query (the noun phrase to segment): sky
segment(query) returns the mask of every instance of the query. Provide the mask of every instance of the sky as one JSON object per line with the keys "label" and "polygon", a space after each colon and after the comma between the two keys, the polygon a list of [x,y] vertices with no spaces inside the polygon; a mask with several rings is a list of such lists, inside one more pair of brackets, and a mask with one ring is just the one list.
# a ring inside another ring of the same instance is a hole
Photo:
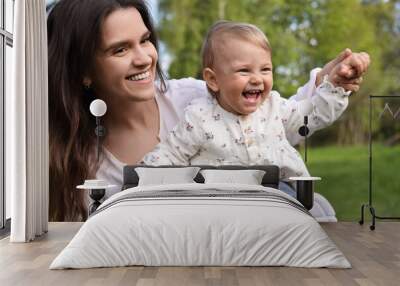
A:
{"label": "sky", "polygon": [[158,23],[158,19],[159,15],[158,10],[158,0],[147,0],[148,6],[150,8],[151,14],[156,24]]}
{"label": "sky", "polygon": [[[171,56],[168,52],[165,45],[162,41],[160,41],[159,50],[159,61],[162,69],[166,74],[168,77],[168,68],[172,60]],[[157,26],[159,22],[158,1],[159,0],[147,0],[147,3],[154,21],[155,25]]]}

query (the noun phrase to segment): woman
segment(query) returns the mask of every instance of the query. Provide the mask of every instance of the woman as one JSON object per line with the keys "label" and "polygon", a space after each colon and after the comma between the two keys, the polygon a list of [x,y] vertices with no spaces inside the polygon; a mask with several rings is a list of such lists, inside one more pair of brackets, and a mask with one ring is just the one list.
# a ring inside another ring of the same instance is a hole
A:
{"label": "woman", "polygon": [[[104,178],[111,183],[122,183],[122,165],[127,164],[135,164],[161,140],[177,123],[184,108],[192,99],[207,94],[204,82],[191,79],[173,80],[166,84],[158,62],[157,41],[151,19],[144,2],[140,0],[62,0],[52,10],[48,19],[49,77],[50,186],[50,219],[58,221],[67,220],[84,220],[87,216],[85,192],[76,192],[74,187],[90,177]],[[293,100],[306,96],[318,85],[323,75],[329,73],[337,75],[336,83],[350,90],[356,90],[361,80],[361,75],[367,68],[369,61],[367,54],[353,54],[349,51],[345,51],[321,70],[312,72],[310,82],[300,90]],[[101,98],[107,103],[108,111],[104,118],[105,126],[108,132],[103,143],[104,157],[98,163],[94,154],[95,138],[94,134],[95,120],[89,112],[89,103],[96,98]],[[297,143],[296,135],[288,134],[293,143]]]}

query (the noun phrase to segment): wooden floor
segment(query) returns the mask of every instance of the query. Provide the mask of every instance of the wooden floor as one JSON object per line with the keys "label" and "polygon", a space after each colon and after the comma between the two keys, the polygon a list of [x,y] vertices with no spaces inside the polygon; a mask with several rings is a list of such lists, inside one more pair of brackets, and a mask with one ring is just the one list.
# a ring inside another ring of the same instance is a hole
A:
{"label": "wooden floor", "polygon": [[281,267],[132,267],[77,270],[48,270],[49,265],[55,257],[66,245],[80,227],[81,223],[51,223],[49,227],[49,233],[43,237],[29,244],[10,244],[8,237],[0,241],[0,286],[35,285],[66,285],[70,286],[81,285],[165,285],[169,286],[188,285],[253,285],[257,286],[266,285],[378,285],[386,286],[400,285],[400,222],[383,222],[379,221],[375,231],[370,231],[368,225],[360,226],[356,223],[343,222],[337,223],[323,224],[323,227],[350,261],[354,268],[348,270],[332,269],[312,269]]}

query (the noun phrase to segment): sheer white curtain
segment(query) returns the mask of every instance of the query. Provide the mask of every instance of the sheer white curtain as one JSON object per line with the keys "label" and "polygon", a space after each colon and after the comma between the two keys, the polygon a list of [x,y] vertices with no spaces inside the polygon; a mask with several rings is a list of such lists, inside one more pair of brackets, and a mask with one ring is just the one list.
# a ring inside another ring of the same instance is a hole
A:
{"label": "sheer white curtain", "polygon": [[47,43],[46,20],[45,0],[17,0],[15,4],[14,60],[15,64],[13,76],[14,93],[6,96],[6,187],[11,189],[11,233],[10,242],[28,242],[47,231],[48,227],[48,110],[47,73]]}

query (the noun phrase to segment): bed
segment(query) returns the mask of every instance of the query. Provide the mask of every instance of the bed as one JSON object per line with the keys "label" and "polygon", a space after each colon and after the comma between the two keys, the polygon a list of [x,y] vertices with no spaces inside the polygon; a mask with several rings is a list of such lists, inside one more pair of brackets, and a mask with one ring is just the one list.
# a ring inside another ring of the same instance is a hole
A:
{"label": "bed", "polygon": [[[279,170],[276,166],[253,166],[249,167],[237,166],[195,166],[199,169],[189,182],[157,184],[157,177],[152,174],[148,178],[153,184],[140,185],[140,180],[145,181],[144,176],[138,175],[139,171],[149,172],[151,168],[140,166],[127,166],[124,170],[124,182],[123,191],[108,198],[86,222],[67,246],[50,265],[50,269],[109,267],[136,265],[153,266],[276,266],[350,268],[350,264],[341,252],[300,202],[278,190]],[[264,172],[260,178],[261,184],[211,181],[203,175],[211,169],[220,170],[239,170],[231,179],[235,181],[246,170],[258,170]],[[173,175],[166,175],[164,181],[172,180]],[[153,171],[160,170],[166,170],[155,167]]]}

